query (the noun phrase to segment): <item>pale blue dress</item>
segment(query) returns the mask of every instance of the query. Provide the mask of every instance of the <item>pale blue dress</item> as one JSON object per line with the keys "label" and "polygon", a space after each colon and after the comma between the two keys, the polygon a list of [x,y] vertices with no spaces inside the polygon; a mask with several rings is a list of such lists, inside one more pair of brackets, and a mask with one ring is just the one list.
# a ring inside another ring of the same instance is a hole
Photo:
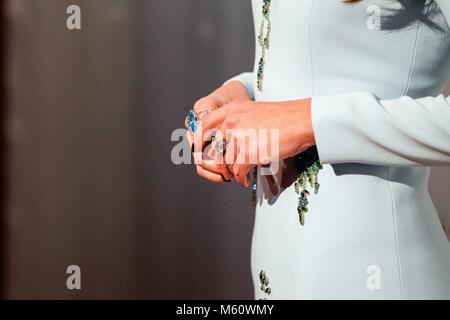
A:
{"label": "pale blue dress", "polygon": [[[419,22],[408,28],[392,32],[384,31],[370,23],[375,8],[381,8],[381,14],[387,14],[385,8],[393,7],[393,0],[369,0],[350,6],[339,0],[272,0],[271,14],[272,28],[270,48],[266,54],[264,92],[256,90],[256,73],[244,73],[233,79],[243,82],[254,99],[260,101],[280,101],[312,97],[313,125],[320,159],[324,166],[319,176],[321,186],[318,195],[311,195],[305,226],[300,226],[296,209],[298,197],[290,183],[295,176],[288,161],[284,162],[285,169],[272,177],[258,175],[257,204],[251,256],[252,274],[256,299],[450,299],[450,247],[427,189],[430,166],[450,166],[450,100],[441,94],[450,70],[450,33],[446,18],[450,20],[450,0],[437,0],[441,11],[433,18],[446,32],[438,32]],[[258,35],[261,21],[262,0],[253,0],[255,30]],[[263,269],[269,279],[270,295],[260,289],[259,275]],[[260,57],[260,47],[256,45],[255,67]]]}

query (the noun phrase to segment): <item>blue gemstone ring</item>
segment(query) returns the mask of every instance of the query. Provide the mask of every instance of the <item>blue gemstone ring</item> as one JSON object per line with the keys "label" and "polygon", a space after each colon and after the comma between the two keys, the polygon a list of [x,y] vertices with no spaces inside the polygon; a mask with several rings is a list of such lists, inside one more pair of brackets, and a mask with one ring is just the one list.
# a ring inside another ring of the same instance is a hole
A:
{"label": "blue gemstone ring", "polygon": [[200,121],[200,115],[209,113],[213,110],[203,110],[198,113],[197,114],[194,110],[190,110],[187,117],[187,123],[189,128],[193,133],[197,130],[199,121]]}
{"label": "blue gemstone ring", "polygon": [[198,116],[194,110],[190,110],[187,116],[187,123],[189,128],[191,132],[195,132],[197,130],[198,124]]}

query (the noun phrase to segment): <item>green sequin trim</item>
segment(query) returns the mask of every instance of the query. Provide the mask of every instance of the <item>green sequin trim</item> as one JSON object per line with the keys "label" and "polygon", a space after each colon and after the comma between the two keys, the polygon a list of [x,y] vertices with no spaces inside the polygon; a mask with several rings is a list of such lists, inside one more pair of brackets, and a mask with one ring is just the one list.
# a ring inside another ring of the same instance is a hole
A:
{"label": "green sequin trim", "polygon": [[[305,223],[305,215],[308,211],[308,197],[310,193],[308,190],[308,184],[313,190],[315,194],[319,191],[318,174],[322,167],[318,158],[317,151],[315,148],[311,148],[310,150],[299,155],[298,160],[303,163],[298,170],[299,173],[296,181],[294,185],[296,193],[299,195],[297,210],[300,224],[303,226]],[[257,87],[260,92],[263,92],[264,73],[266,58],[266,50],[268,50],[270,46],[271,24],[270,18],[271,0],[263,0],[262,13],[263,17],[261,22],[260,31],[258,38],[258,43],[261,48],[261,56],[258,62],[257,71]],[[252,202],[256,205],[256,177],[254,181],[252,193]]]}
{"label": "green sequin trim", "polygon": [[309,205],[308,197],[311,193],[307,190],[308,186],[313,189],[315,194],[317,194],[321,185],[318,182],[318,174],[322,167],[322,166],[318,160],[316,162],[307,168],[307,170],[299,174],[296,181],[294,185],[295,191],[299,196],[298,203],[297,211],[299,216],[299,221],[302,226],[305,224],[305,215],[308,211],[308,203]]}

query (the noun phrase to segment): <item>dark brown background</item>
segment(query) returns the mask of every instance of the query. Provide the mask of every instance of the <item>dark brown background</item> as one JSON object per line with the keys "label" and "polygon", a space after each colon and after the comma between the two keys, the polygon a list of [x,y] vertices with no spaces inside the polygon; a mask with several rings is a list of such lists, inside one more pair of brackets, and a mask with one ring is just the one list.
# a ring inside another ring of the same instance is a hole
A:
{"label": "dark brown background", "polygon": [[[180,127],[190,104],[234,74],[252,69],[254,45],[250,1],[238,0],[10,0],[3,3],[9,29],[7,41],[7,90],[9,102],[7,117],[7,204],[3,219],[3,295],[8,298],[216,298],[252,298],[249,258],[253,215],[249,204],[250,192],[234,185],[212,185],[197,178],[192,166],[173,166],[170,157],[172,144],[170,137],[173,129]],[[448,199],[449,169],[437,169],[433,177],[432,192],[440,211],[450,216],[450,203]],[[79,4],[82,9],[82,31],[68,31],[65,23],[68,4]],[[73,263],[82,268],[82,291],[69,291],[66,287],[66,267]]]}

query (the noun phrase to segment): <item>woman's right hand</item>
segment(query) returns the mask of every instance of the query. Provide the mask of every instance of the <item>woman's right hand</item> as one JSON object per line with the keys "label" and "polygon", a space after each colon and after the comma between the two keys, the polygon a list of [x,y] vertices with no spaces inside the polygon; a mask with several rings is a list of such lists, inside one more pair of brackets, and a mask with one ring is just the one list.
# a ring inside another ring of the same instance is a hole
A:
{"label": "woman's right hand", "polygon": [[[220,87],[210,94],[198,100],[194,105],[194,110],[197,114],[207,110],[214,110],[234,101],[250,101],[251,99],[245,86],[239,81],[231,81]],[[203,161],[203,152],[201,153],[194,152],[194,159],[196,164],[197,174],[201,177],[213,182],[218,183],[229,182],[234,176],[225,163],[216,163],[209,161]],[[193,136],[186,121],[185,125],[188,130],[187,133],[187,137],[190,143],[192,150],[193,140]],[[214,159],[214,154],[208,153],[209,159]],[[207,116],[204,112],[200,117]],[[214,152],[211,149],[210,152]]]}

